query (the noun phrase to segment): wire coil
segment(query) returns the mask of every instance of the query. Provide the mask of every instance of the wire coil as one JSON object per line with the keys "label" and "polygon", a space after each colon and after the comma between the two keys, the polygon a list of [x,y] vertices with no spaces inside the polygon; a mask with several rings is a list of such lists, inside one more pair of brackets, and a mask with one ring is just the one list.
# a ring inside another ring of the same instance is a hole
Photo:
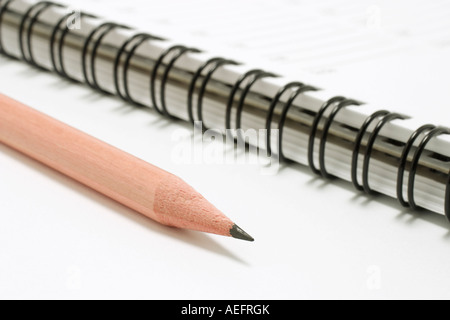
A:
{"label": "wire coil", "polygon": [[7,52],[4,48],[2,41],[3,36],[2,35],[2,30],[4,14],[8,11],[9,7],[9,5],[15,0],[6,0],[4,4],[1,4],[0,9],[0,53],[12,59],[17,60],[17,57]]}
{"label": "wire coil", "polygon": [[[70,30],[68,25],[68,21],[74,14],[74,12],[70,12],[61,17],[60,19],[56,24],[53,29],[50,41],[50,54],[52,66],[54,71],[67,80],[77,83],[82,83],[79,80],[69,76],[65,68],[63,50],[65,39]],[[97,18],[95,15],[80,12],[80,18]],[[57,40],[58,32],[61,32],[58,43]],[[57,53],[55,53],[55,43],[57,46]],[[60,27],[63,23],[66,27],[64,28]],[[56,57],[57,55],[59,62],[59,66],[57,62]]]}
{"label": "wire coil", "polygon": [[[186,53],[191,52],[200,53],[200,50],[193,48],[189,48],[185,46],[181,45],[176,45],[169,48],[162,53],[158,59],[155,64],[151,75],[150,84],[150,93],[153,106],[156,111],[160,114],[167,117],[172,118],[167,109],[165,95],[165,89],[168,76],[171,69],[177,60]],[[160,98],[161,102],[161,109],[159,106],[156,97],[156,80],[158,75],[158,71],[160,67],[163,63],[164,59],[174,52],[174,54],[167,66],[161,82]]]}
{"label": "wire coil", "polygon": [[328,138],[329,131],[333,123],[335,118],[339,112],[344,108],[351,106],[358,106],[362,104],[357,101],[352,99],[348,99],[341,97],[336,97],[329,100],[325,105],[323,109],[322,116],[325,111],[331,106],[335,105],[325,123],[320,141],[319,156],[319,162],[320,166],[319,173],[325,178],[333,178],[328,172],[326,168],[325,159],[326,145]]}
{"label": "wire coil", "polygon": [[283,145],[284,131],[289,112],[298,96],[305,93],[309,91],[317,91],[317,88],[307,85],[301,85],[292,95],[287,103],[284,107],[281,113],[280,119],[278,125],[279,135],[278,144],[278,148],[279,156],[281,161],[288,161],[284,154],[283,149]]}
{"label": "wire coil", "polygon": [[422,134],[428,131],[432,130],[436,128],[434,125],[424,125],[415,131],[411,136],[406,144],[403,152],[401,157],[397,175],[397,196],[398,200],[403,207],[409,207],[409,203],[404,199],[403,193],[404,173],[405,173],[407,160],[413,145],[419,137]]}
{"label": "wire coil", "polygon": [[[130,27],[119,24],[108,22],[101,24],[92,31],[87,38],[84,44],[82,54],[82,65],[83,75],[86,83],[91,87],[106,94],[110,94],[109,92],[101,88],[97,80],[96,71],[96,58],[99,47],[102,41],[109,33],[115,29],[119,28],[124,29],[131,29]],[[94,42],[91,54],[90,65],[90,69],[92,81],[89,79],[88,72],[87,62],[89,47],[92,41],[96,36],[98,34],[97,40]]]}
{"label": "wire coil", "polygon": [[[31,39],[33,27],[38,20],[39,17],[43,12],[51,7],[55,7],[64,8],[64,6],[50,1],[42,1],[44,2],[39,2],[29,8],[22,18],[19,29],[19,46],[22,57],[25,61],[37,68],[45,70],[46,68],[38,65],[34,58],[32,47],[32,43]],[[26,24],[27,20],[30,20],[27,29]],[[25,37],[26,41],[23,41]],[[25,28],[26,30],[24,35]]]}
{"label": "wire coil", "polygon": [[[137,50],[144,42],[153,40],[157,40],[161,41],[165,39],[146,33],[138,33],[127,40],[118,51],[114,64],[114,81],[116,93],[125,101],[133,104],[140,107],[145,107],[145,105],[136,101],[132,98],[129,90],[128,77],[131,59],[135,54]],[[119,82],[120,77],[119,74],[119,69],[122,56],[126,53],[127,49],[132,43],[133,45],[129,50],[125,57],[125,61],[123,66],[122,75],[122,80],[124,93],[122,93]]]}
{"label": "wire coil", "polygon": [[[415,179],[420,160],[424,150],[429,142],[434,138],[440,135],[446,134],[446,135],[450,134],[450,129],[441,127],[437,127],[429,131],[424,137],[420,143],[414,155],[411,166],[408,182],[408,196],[409,206],[413,209],[417,211],[418,207],[415,201],[414,189],[415,185]],[[446,202],[445,207],[446,211],[446,215],[449,219],[450,215],[449,208],[450,206],[448,202],[450,198],[446,197]],[[449,193],[448,187],[446,193]]]}
{"label": "wire coil", "polygon": [[[197,113],[198,121],[200,121],[203,125],[204,131],[208,130],[208,128],[204,125],[203,110],[203,102],[206,91],[207,86],[213,75],[218,69],[226,65],[238,65],[239,63],[232,60],[231,60],[220,58],[220,59],[215,62],[215,63],[205,76],[200,88],[200,90],[198,96],[197,109]],[[190,107],[189,110],[191,110]]]}

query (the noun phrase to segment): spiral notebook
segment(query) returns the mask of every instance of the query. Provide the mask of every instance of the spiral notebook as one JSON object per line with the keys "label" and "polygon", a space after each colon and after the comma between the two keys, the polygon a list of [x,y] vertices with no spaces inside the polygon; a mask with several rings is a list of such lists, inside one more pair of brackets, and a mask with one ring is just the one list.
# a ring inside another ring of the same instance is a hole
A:
{"label": "spiral notebook", "polygon": [[[375,108],[366,104],[356,95],[334,94],[310,82],[315,78],[300,71],[294,81],[281,76],[278,71],[253,67],[225,55],[215,56],[199,47],[166,39],[165,35],[138,31],[132,27],[77,10],[68,11],[67,7],[51,2],[3,1],[0,14],[3,54],[15,59],[21,59],[38,68],[53,71],[72,82],[85,83],[94,89],[106,94],[117,94],[125,101],[140,107],[151,107],[163,117],[201,124],[203,130],[213,129],[222,132],[229,130],[241,131],[237,136],[250,129],[266,131],[266,138],[253,144],[268,151],[268,156],[275,154],[282,160],[294,161],[308,166],[316,173],[326,178],[335,176],[352,182],[356,189],[368,193],[379,192],[398,199],[403,206],[427,209],[450,216],[450,164],[448,142],[440,137],[449,133],[448,129],[434,125],[414,126],[409,123],[410,113],[394,113],[391,108]],[[358,47],[365,48],[356,35],[354,42],[354,55],[363,54]],[[308,53],[299,53],[298,61],[308,61]],[[316,66],[312,63],[310,69],[318,73],[327,71]],[[400,49],[389,43],[383,46],[390,50]],[[328,57],[318,54],[316,63]],[[259,38],[264,30],[252,37]],[[247,45],[254,48],[250,38]]]}
{"label": "spiral notebook", "polygon": [[[446,114],[450,68],[447,61],[450,2],[444,1],[303,1],[166,1],[65,1],[69,8],[54,3],[23,0],[1,0],[0,7],[1,84],[5,93],[102,139],[184,177],[222,209],[246,225],[258,241],[250,248],[196,235],[173,232],[154,225],[0,147],[0,181],[2,214],[0,226],[2,243],[0,273],[0,296],[6,291],[16,296],[36,296],[23,279],[8,275],[15,271],[39,285],[46,296],[76,297],[78,292],[95,297],[120,297],[119,292],[132,292],[135,297],[178,298],[223,298],[380,297],[406,295],[419,297],[430,291],[436,297],[446,296],[446,270],[435,266],[448,264],[444,217],[422,213],[415,215],[401,206],[428,209],[439,214],[448,213],[450,153]],[[201,164],[196,168],[195,151],[188,163],[172,164],[170,137],[179,128],[205,139],[221,134],[240,145],[243,135],[268,163],[282,162],[275,176],[263,178],[258,168]],[[229,278],[216,276],[234,269],[235,287],[228,287]],[[184,278],[187,273],[204,277],[201,283]],[[368,193],[381,193],[389,197],[364,197]],[[158,288],[150,294],[147,288]]]}

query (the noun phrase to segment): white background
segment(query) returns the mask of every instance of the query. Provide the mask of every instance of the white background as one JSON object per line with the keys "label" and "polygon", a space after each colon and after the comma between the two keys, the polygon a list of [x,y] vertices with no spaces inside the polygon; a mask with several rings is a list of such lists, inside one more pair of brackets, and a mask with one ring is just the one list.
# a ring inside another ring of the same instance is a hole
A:
{"label": "white background", "polygon": [[[284,167],[275,175],[263,175],[258,164],[235,165],[178,163],[172,154],[181,144],[176,138],[180,130],[193,131],[188,125],[168,122],[151,111],[137,110],[117,99],[100,95],[83,86],[69,84],[53,74],[38,71],[21,62],[16,62],[0,57],[0,92],[10,96],[175,174],[183,178],[255,238],[254,243],[168,228],[149,220],[103,196],[0,144],[0,298],[88,299],[263,299],[340,298],[450,298],[450,279],[448,275],[450,239],[449,225],[444,217],[433,213],[404,211],[395,200],[384,197],[366,197],[355,192],[350,184],[342,181],[323,181],[301,166]],[[363,81],[346,76],[344,83],[353,86],[346,90],[382,101],[395,101],[419,118],[424,116],[424,101],[437,102],[426,106],[427,111],[447,115],[448,93],[436,87],[448,88],[448,63],[430,57],[443,57],[448,52],[445,46],[425,46],[404,40],[416,49],[414,54],[405,53],[392,57],[396,67],[386,67],[383,58],[364,60],[366,68],[376,75],[365,80],[374,84],[392,81],[398,87],[382,95],[378,86],[351,89]],[[73,1],[74,5],[89,6],[107,16],[117,17],[138,24],[142,29],[153,28],[174,36],[182,23],[189,27],[177,36],[218,48],[205,32],[208,21],[200,21],[195,25],[172,18],[171,12],[180,16],[185,12],[178,1],[164,1],[164,5],[153,1],[107,1]],[[345,13],[333,12],[343,21],[351,7],[368,20],[373,9],[383,8],[384,2],[339,1],[348,5]],[[323,83],[334,84],[339,89],[344,85],[335,79],[348,69],[357,74],[358,64],[336,64],[336,69]],[[408,11],[404,1],[394,2],[394,12],[405,18],[405,26],[413,25],[415,13]],[[287,12],[303,12],[313,4],[302,1],[280,1]],[[206,8],[217,13],[219,1],[189,1],[193,9]],[[316,70],[332,64],[313,61],[314,68],[299,67],[297,72],[311,71],[311,79],[317,77]],[[319,6],[324,20],[329,9],[343,7],[323,0]],[[416,89],[414,99],[407,81],[422,89],[424,85],[435,94],[428,95]],[[438,2],[446,9],[448,2],[436,1],[430,6],[445,19],[446,10],[436,8]],[[396,72],[393,78],[372,67],[378,65]],[[241,11],[248,15],[256,5],[250,1]],[[434,116],[435,123],[449,124],[447,118]],[[275,60],[262,54],[260,58],[272,66]],[[240,8],[237,1],[229,1],[233,10]],[[235,51],[245,57],[251,49]],[[415,59],[417,69],[411,68],[410,59]],[[207,16],[205,9],[192,14]],[[159,10],[159,20],[150,19]],[[425,17],[417,15],[418,19],[427,25]],[[408,99],[404,106],[400,104],[407,94]],[[382,31],[391,37],[390,29]],[[219,10],[226,17],[233,15]],[[415,1],[424,6],[425,1]]]}

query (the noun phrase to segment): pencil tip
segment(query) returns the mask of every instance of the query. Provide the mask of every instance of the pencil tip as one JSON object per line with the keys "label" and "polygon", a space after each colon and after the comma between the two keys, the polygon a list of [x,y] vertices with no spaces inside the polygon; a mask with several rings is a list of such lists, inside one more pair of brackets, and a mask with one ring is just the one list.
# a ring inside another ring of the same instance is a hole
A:
{"label": "pencil tip", "polygon": [[234,238],[247,241],[253,242],[254,240],[254,238],[252,237],[238,226],[235,223],[230,231],[230,235]]}

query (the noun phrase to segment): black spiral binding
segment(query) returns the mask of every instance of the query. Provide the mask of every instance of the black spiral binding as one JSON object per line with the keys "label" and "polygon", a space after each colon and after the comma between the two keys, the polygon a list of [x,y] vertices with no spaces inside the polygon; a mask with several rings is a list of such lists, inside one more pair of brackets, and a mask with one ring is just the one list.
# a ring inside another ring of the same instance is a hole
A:
{"label": "black spiral binding", "polygon": [[[65,15],[58,21],[53,30],[50,42],[50,52],[51,60],[54,71],[64,78],[72,82],[81,83],[81,81],[69,76],[65,69],[63,50],[66,35],[71,31],[67,25],[68,19],[74,15],[74,11]],[[55,48],[55,44],[58,31],[62,31],[57,45],[57,52],[59,63],[59,67],[56,61]],[[98,18],[94,15],[90,14],[81,12],[80,14],[80,18]],[[66,24],[66,28],[61,28],[61,24]]]}
{"label": "black spiral binding", "polygon": [[384,116],[377,125],[371,134],[367,145],[364,158],[363,169],[363,188],[366,193],[371,194],[373,193],[369,185],[369,167],[374,144],[376,139],[378,136],[382,128],[389,122],[398,119],[404,120],[406,117],[400,114],[395,113],[391,113]]}
{"label": "black spiral binding", "polygon": [[6,0],[6,2],[2,5],[0,7],[0,53],[12,59],[17,60],[17,56],[16,58],[15,56],[10,54],[4,50],[4,47],[2,43],[2,33],[3,17],[9,6],[14,0]]}
{"label": "black spiral binding", "polygon": [[[408,187],[408,198],[409,204],[412,209],[417,210],[418,208],[414,198],[414,192],[415,178],[421,156],[427,145],[434,137],[445,134],[447,135],[450,134],[450,129],[441,127],[437,127],[439,128],[435,128],[428,132],[422,140],[415,153],[413,158],[410,172],[409,176]],[[448,196],[446,196],[446,200],[445,207],[446,211],[445,213],[447,218],[450,218],[450,209],[449,211],[450,206],[448,202],[450,201]],[[446,195],[450,193],[447,182]]]}
{"label": "black spiral binding", "polygon": [[[116,57],[114,65],[114,82],[116,91],[119,96],[125,101],[133,104],[139,107],[145,107],[145,105],[138,102],[133,99],[130,94],[128,82],[128,73],[131,60],[134,55],[136,51],[145,41],[156,40],[165,40],[163,39],[147,33],[140,33],[133,36],[126,41],[119,50]],[[122,57],[124,53],[126,53],[127,49],[132,43],[133,45],[126,55],[122,73],[122,79],[123,83],[124,93],[122,93],[119,83],[119,68]]]}
{"label": "black spiral binding", "polygon": [[374,121],[380,117],[388,115],[389,111],[385,110],[381,110],[374,113],[365,120],[359,131],[355,141],[355,144],[352,156],[351,175],[352,184],[357,190],[362,191],[364,190],[364,187],[358,183],[357,173],[358,163],[358,159],[360,152],[362,141],[369,127]]}
{"label": "black spiral binding", "polygon": [[260,80],[265,78],[274,77],[279,77],[275,74],[270,72],[261,71],[254,74],[253,77],[248,83],[243,90],[242,94],[241,94],[236,113],[236,123],[237,135],[238,141],[243,141],[244,138],[240,129],[242,129],[241,125],[242,119],[242,115],[246,98],[252,87]]}
{"label": "black spiral binding", "polygon": [[193,97],[196,85],[198,80],[201,76],[204,70],[211,66],[215,67],[219,62],[227,60],[225,58],[216,57],[208,60],[201,66],[198,68],[191,81],[188,92],[187,104],[187,108],[189,121],[193,126],[195,123],[194,113],[193,108]]}
{"label": "black spiral binding", "polygon": [[424,125],[415,131],[411,136],[406,144],[403,152],[401,157],[397,175],[397,196],[398,200],[403,207],[409,207],[409,203],[404,199],[403,192],[403,188],[404,174],[406,167],[408,156],[415,142],[419,136],[428,131],[432,130],[437,127],[433,125]]}
{"label": "black spiral binding", "polygon": [[284,154],[283,149],[283,142],[284,130],[287,119],[287,116],[294,102],[297,98],[300,95],[310,91],[317,91],[317,88],[307,85],[300,85],[296,91],[292,94],[287,103],[282,110],[278,126],[279,134],[278,145],[278,149],[280,161],[288,161]]}
{"label": "black spiral binding", "polygon": [[254,69],[249,71],[244,74],[237,80],[232,89],[228,100],[226,110],[225,129],[228,130],[232,129],[231,126],[231,115],[235,98],[236,95],[242,84],[248,79],[258,74],[265,73],[265,71],[260,69]]}
{"label": "black spiral binding", "polygon": [[[325,162],[325,156],[326,144],[328,136],[329,131],[334,120],[340,110],[346,107],[351,106],[358,106],[362,103],[352,99],[348,99],[340,97],[334,97],[330,101],[334,99],[340,101],[334,108],[331,112],[326,123],[325,123],[322,135],[320,141],[319,158],[320,170],[320,174],[325,178],[332,178],[332,176],[327,172]],[[331,103],[330,106],[331,106],[335,103]]]}
{"label": "black spiral binding", "polygon": [[[106,22],[101,24],[92,31],[87,38],[84,44],[82,54],[82,65],[83,75],[86,83],[92,88],[102,92],[109,95],[110,93],[99,86],[96,75],[95,68],[96,57],[98,49],[102,41],[109,33],[115,29],[119,28],[124,29],[131,29],[130,27],[115,23],[110,22]],[[90,64],[90,69],[91,73],[92,81],[88,78],[87,58],[89,46],[96,35],[98,35],[98,37],[94,44],[91,55]]]}
{"label": "black spiral binding", "polygon": [[287,92],[291,89],[297,88],[297,89],[304,86],[304,84],[300,82],[291,82],[281,88],[273,99],[270,106],[269,107],[268,113],[266,119],[266,144],[267,154],[270,158],[272,155],[272,146],[271,135],[273,118],[275,113],[275,110],[280,101],[281,97]]}
{"label": "black spiral binding", "polygon": [[450,222],[450,171],[448,174],[448,179],[446,184],[445,199],[445,214],[448,221]]}
{"label": "black spiral binding", "polygon": [[206,90],[207,85],[215,72],[221,67],[225,66],[226,65],[238,65],[239,63],[232,60],[225,59],[221,59],[216,61],[215,65],[209,70],[204,79],[199,92],[198,98],[197,111],[198,121],[202,122],[204,131],[208,130],[208,128],[204,125],[203,112],[203,103],[204,97]]}
{"label": "black spiral binding", "polygon": [[314,160],[314,151],[316,135],[319,125],[319,124],[323,117],[325,113],[329,108],[337,103],[345,100],[345,97],[338,96],[331,99],[324,103],[317,113],[313,122],[309,138],[308,149],[308,163],[311,170],[316,174],[320,175],[320,170],[315,167]]}
{"label": "black spiral binding", "polygon": [[[201,53],[201,50],[194,48],[180,47],[177,52],[167,65],[161,81],[160,90],[160,99],[163,115],[167,117],[172,119],[176,118],[169,113],[166,102],[166,96],[165,91],[170,72],[177,61],[185,54],[189,52],[194,53]],[[160,58],[160,59],[155,67],[154,72],[156,78],[158,67],[163,63],[165,57],[169,55],[172,50],[168,49],[165,54],[163,53]],[[152,94],[152,99],[154,96]]]}
{"label": "black spiral binding", "polygon": [[[35,60],[33,55],[33,51],[31,45],[31,38],[33,27],[38,20],[39,17],[43,12],[51,7],[55,7],[64,8],[64,6],[50,1],[43,1],[31,6],[26,12],[22,18],[19,29],[19,46],[22,57],[25,61],[37,68],[44,70],[46,70],[46,68],[38,65]],[[25,34],[26,42],[24,40],[24,34],[26,23],[29,18],[30,20]]]}
{"label": "black spiral binding", "polygon": [[60,74],[60,70],[57,65],[55,51],[54,53],[54,48],[57,35],[57,33],[61,28],[60,29],[61,24],[65,22],[71,17],[73,13],[68,13],[62,17],[57,23],[53,29],[52,34],[50,40],[50,55],[51,61],[53,68],[53,70],[59,74]]}
{"label": "black spiral binding", "polygon": [[[161,92],[164,96],[160,97],[162,101],[162,108],[160,109],[157,102],[156,95],[156,80],[158,73],[158,69],[163,63],[164,59],[168,56],[173,52],[175,52],[175,55],[170,62],[169,65],[173,66],[174,63],[183,55],[188,52],[194,52],[198,53],[200,50],[193,48],[189,48],[185,46],[181,45],[176,45],[169,48],[162,53],[156,62],[153,69],[150,80],[150,94],[153,106],[156,111],[160,114],[167,117],[172,118],[172,116],[168,113],[165,102],[165,82],[167,81],[167,78],[161,82]],[[167,77],[170,71],[171,67],[167,67],[163,77]]]}

